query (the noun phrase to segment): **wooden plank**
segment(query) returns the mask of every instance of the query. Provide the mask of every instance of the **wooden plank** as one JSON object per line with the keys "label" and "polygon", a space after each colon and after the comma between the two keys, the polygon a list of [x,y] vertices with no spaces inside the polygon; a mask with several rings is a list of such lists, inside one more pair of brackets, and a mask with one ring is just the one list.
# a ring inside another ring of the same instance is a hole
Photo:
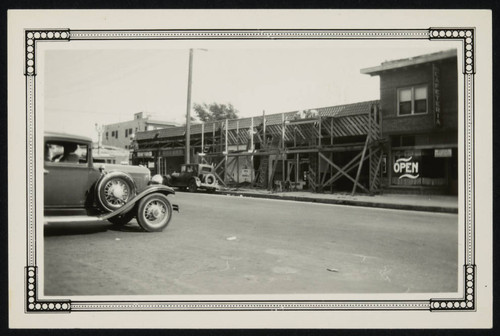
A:
{"label": "wooden plank", "polygon": [[359,183],[359,179],[363,164],[366,151],[370,138],[367,134],[366,139],[365,146],[363,149],[361,158],[359,164],[356,176],[356,182],[353,186],[352,193],[351,191],[351,196],[354,195],[356,188],[356,187]]}
{"label": "wooden plank", "polygon": [[205,123],[202,123],[201,128],[202,128],[201,137],[201,150],[202,148],[201,152],[204,153],[204,129]]}
{"label": "wooden plank", "polygon": [[372,182],[370,186],[370,189],[373,191],[375,184],[375,182],[379,180],[378,174],[382,160],[383,155],[381,154],[379,157],[379,159],[375,169],[375,173],[374,171],[373,176],[374,177]]}
{"label": "wooden plank", "polygon": [[[320,184],[323,188],[324,184],[324,183],[326,179],[326,174],[327,176],[326,171],[327,171],[329,166],[326,166],[323,173],[323,177]],[[333,152],[329,152],[332,154],[332,162],[333,160]]]}
{"label": "wooden plank", "polygon": [[273,163],[273,164],[272,168],[271,173],[268,178],[268,188],[271,189],[273,188],[272,179],[273,181],[274,176],[278,161],[277,157],[276,157]]}
{"label": "wooden plank", "polygon": [[341,131],[343,135],[344,136],[348,136],[353,135],[354,131],[353,130],[343,118],[339,118],[337,121],[337,123],[339,127],[339,131]]}
{"label": "wooden plank", "polygon": [[345,120],[347,124],[349,124],[356,134],[360,135],[361,134],[365,134],[366,132],[366,130],[362,130],[364,129],[359,125],[361,125],[358,120],[354,117],[345,117]]}
{"label": "wooden plank", "polygon": [[339,132],[340,136],[347,136],[351,135],[352,132],[345,126],[345,122],[341,119],[337,119],[336,121],[337,131]]}
{"label": "wooden plank", "polygon": [[239,125],[239,120],[237,120],[236,123],[236,140],[237,150],[239,150],[240,140],[239,142],[240,138]]}
{"label": "wooden plank", "polygon": [[225,157],[216,165],[217,166],[213,169],[216,170],[226,161],[226,157]]}

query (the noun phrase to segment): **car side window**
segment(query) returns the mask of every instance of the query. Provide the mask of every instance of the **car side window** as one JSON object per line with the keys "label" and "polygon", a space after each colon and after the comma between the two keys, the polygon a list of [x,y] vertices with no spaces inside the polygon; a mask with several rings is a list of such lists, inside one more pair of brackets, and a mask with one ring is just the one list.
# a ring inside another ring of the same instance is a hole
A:
{"label": "car side window", "polygon": [[80,144],[73,142],[56,142],[52,143],[48,142],[45,145],[45,153],[44,158],[46,162],[60,163],[69,164],[86,164],[88,161],[88,149],[86,144]]}

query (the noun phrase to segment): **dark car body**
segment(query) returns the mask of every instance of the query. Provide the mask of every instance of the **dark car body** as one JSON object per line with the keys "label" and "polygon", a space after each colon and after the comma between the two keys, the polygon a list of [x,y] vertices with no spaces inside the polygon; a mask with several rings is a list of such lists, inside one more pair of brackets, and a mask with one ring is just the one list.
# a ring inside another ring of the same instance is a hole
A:
{"label": "dark car body", "polygon": [[[171,206],[165,197],[175,193],[173,189],[166,186],[150,184],[151,178],[149,169],[139,166],[121,165],[94,163],[92,153],[92,140],[86,137],[57,133],[46,133],[44,143],[44,216],[72,216],[76,215],[97,216],[101,219],[108,219],[112,221],[124,220],[123,215],[128,214],[126,218],[130,220],[137,215],[137,209],[141,200],[153,193],[157,196],[164,195],[153,204],[156,208],[150,206],[144,209],[146,215],[154,210],[158,211],[158,205],[162,206],[162,212],[155,212],[164,215],[173,208],[175,210],[177,206]],[[152,229],[141,226],[148,231],[159,231],[157,227]]]}
{"label": "dark car body", "polygon": [[206,164],[182,164],[180,173],[174,173],[167,177],[166,182],[167,186],[182,188],[189,188],[190,192],[194,192],[198,189],[204,189],[210,191],[216,191],[219,187],[217,179],[215,175],[213,166]]}

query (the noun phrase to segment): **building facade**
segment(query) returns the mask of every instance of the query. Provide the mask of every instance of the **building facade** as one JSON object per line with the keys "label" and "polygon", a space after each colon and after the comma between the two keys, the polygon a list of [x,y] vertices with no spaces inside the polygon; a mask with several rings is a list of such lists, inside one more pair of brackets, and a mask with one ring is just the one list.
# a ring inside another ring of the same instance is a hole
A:
{"label": "building facade", "polygon": [[362,69],[361,73],[380,77],[381,136],[387,140],[384,150],[382,173],[382,187],[392,191],[450,194],[458,194],[458,180],[457,152],[458,144],[458,74],[456,49],[405,59],[386,62],[374,67]]}
{"label": "building facade", "polygon": [[168,174],[178,171],[189,154],[189,162],[213,164],[220,185],[237,185],[244,183],[257,187],[271,189],[284,186],[293,189],[305,189],[317,192],[361,192],[371,194],[385,191],[392,192],[457,194],[458,184],[457,150],[458,138],[458,76],[456,51],[445,51],[407,59],[385,62],[378,66],[360,70],[365,74],[380,77],[380,100],[333,106],[229,120],[190,125],[190,153],[186,153],[185,126],[137,132],[131,162],[148,166],[153,173]]}
{"label": "building facade", "polygon": [[126,149],[130,149],[131,141],[135,135],[136,132],[143,131],[147,131],[177,126],[175,123],[162,121],[152,120],[142,112],[139,112],[134,114],[133,120],[113,124],[103,125],[101,132],[101,144],[104,146],[112,146]]}

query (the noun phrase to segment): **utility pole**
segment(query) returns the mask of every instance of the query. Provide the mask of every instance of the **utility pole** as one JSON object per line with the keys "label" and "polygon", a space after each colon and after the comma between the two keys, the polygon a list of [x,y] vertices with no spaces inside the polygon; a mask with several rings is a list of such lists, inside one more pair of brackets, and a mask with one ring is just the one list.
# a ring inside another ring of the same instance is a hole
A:
{"label": "utility pole", "polygon": [[185,163],[188,164],[190,163],[190,139],[191,105],[191,97],[192,75],[193,52],[193,49],[189,49],[189,59],[188,82],[187,100],[186,123],[186,133],[185,131],[186,138],[185,143],[186,141],[185,150]]}

